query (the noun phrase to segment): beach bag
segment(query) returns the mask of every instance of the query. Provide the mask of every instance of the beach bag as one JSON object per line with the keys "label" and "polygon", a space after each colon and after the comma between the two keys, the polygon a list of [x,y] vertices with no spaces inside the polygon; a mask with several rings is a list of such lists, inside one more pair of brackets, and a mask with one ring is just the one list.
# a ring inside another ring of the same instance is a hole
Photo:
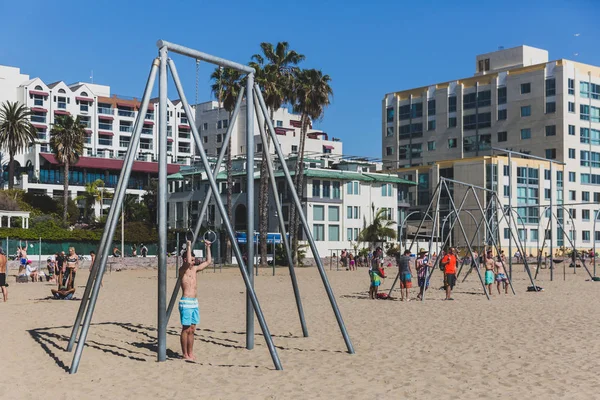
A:
{"label": "beach bag", "polygon": [[377,293],[377,298],[380,299],[387,299],[389,298],[387,293],[381,292],[379,293]]}

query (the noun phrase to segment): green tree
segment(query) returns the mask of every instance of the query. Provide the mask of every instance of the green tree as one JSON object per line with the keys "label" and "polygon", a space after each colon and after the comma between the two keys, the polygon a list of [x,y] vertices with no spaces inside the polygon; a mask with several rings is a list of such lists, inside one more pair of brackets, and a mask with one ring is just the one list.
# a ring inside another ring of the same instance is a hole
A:
{"label": "green tree", "polygon": [[[235,108],[236,101],[241,89],[241,72],[230,68],[223,68],[219,67],[210,75],[213,82],[211,88],[213,93],[217,97],[219,104],[219,108],[223,107],[228,113],[229,124],[231,124],[232,115]],[[227,154],[226,167],[227,179],[226,198],[228,219],[233,222],[233,211],[232,196],[233,192],[232,165],[232,158],[231,137],[227,144]],[[225,250],[225,262],[231,264],[231,244],[229,236],[225,236],[226,243]]]}
{"label": "green tree", "polygon": [[78,116],[75,120],[70,114],[56,119],[55,123],[51,131],[50,144],[55,157],[59,163],[63,165],[64,179],[63,208],[63,222],[67,223],[68,202],[69,196],[68,192],[69,182],[69,173],[70,167],[78,162],[80,156],[83,152],[85,137],[85,127],[80,121]]}
{"label": "green tree", "polygon": [[[294,75],[290,72],[295,70],[297,65],[305,59],[304,55],[290,49],[288,42],[278,42],[276,46],[270,43],[264,42],[260,44],[262,54],[253,55],[250,64],[256,71],[255,80],[261,89],[269,114],[270,119],[273,120],[274,111],[280,108],[284,103],[291,103],[294,97],[293,88]],[[268,186],[269,180],[265,158],[270,146],[270,136],[267,136],[267,143],[262,143],[262,160],[260,173],[259,214],[260,252],[261,266],[267,267],[267,253],[268,213],[269,191]],[[267,124],[265,120],[265,132]]]}
{"label": "green tree", "polygon": [[[301,113],[301,132],[298,156],[296,161],[294,179],[294,186],[301,199],[304,185],[304,167],[303,163],[307,133],[311,121],[320,120],[323,116],[325,108],[330,104],[330,99],[333,95],[333,91],[330,85],[331,79],[329,75],[325,75],[320,70],[310,69],[295,71],[296,78],[294,81],[294,111]],[[293,203],[292,205],[290,222],[291,221],[290,231],[293,232],[292,249],[294,256],[296,256],[298,247],[299,216],[298,211]]]}
{"label": "green tree", "polygon": [[153,225],[157,225],[158,196],[157,189],[158,191],[157,180],[155,179],[151,179],[149,185],[144,188],[145,193],[142,198],[143,203],[146,205],[148,212],[148,222]]}
{"label": "green tree", "polygon": [[14,102],[7,101],[0,106],[0,147],[9,154],[9,171],[8,180],[9,178],[8,188],[12,189],[14,185],[14,155],[23,151],[32,144],[33,144],[37,136],[37,131],[30,121],[29,117],[33,114],[25,105]]}
{"label": "green tree", "polygon": [[359,235],[358,241],[368,243],[372,243],[375,247],[377,243],[381,242],[386,238],[396,239],[396,230],[393,226],[397,223],[391,219],[388,219],[387,214],[387,208],[382,208],[375,212],[375,207],[372,203],[372,212],[373,220],[368,226],[365,218],[363,222],[363,228]]}
{"label": "green tree", "polygon": [[102,202],[104,195],[104,188],[105,184],[103,180],[97,179],[96,181],[86,184],[84,194],[76,197],[75,200],[81,200],[85,201],[84,217],[86,221],[90,222],[89,221],[92,217],[90,213],[92,209],[97,202]]}

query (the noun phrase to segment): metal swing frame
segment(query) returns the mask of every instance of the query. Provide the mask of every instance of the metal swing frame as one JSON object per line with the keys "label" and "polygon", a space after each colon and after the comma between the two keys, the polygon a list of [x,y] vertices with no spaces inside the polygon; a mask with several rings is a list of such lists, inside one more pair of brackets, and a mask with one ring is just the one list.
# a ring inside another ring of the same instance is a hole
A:
{"label": "metal swing frame", "polygon": [[[234,69],[246,74],[246,88],[241,90],[224,140],[229,141],[245,91],[246,99],[247,215],[247,237],[254,237],[254,126],[255,116],[266,121],[269,132],[265,133],[261,123],[258,124],[261,137],[265,142],[266,134],[270,136],[294,201],[299,213],[300,220],[317,265],[320,276],[348,351],[353,354],[354,350],[320,257],[282,151],[260,89],[254,81],[255,70],[247,66],[166,41],[158,40],[159,56],[153,60],[129,146],[102,237],[97,250],[97,265],[89,276],[77,315],[75,319],[67,349],[71,352],[76,341],[77,345],[70,369],[71,374],[77,372],[100,289],[119,215],[118,211],[122,205],[135,156],[139,145],[144,116],[148,107],[157,72],[159,73],[159,125],[158,146],[159,150],[158,207],[158,285],[157,362],[166,361],[166,338],[167,324],[179,291],[180,276],[173,290],[172,298],[167,306],[167,145],[167,68],[170,71],[185,112],[190,117],[194,114],[186,98],[173,60],[168,58],[168,51],[220,66]],[[246,309],[246,349],[254,349],[254,316],[256,315],[274,365],[277,370],[283,369],[281,362],[254,289],[253,280],[253,246],[248,246],[247,253],[249,262],[246,266],[221,197],[217,194],[214,199],[221,215],[241,272],[247,290]],[[267,164],[280,226],[289,264],[289,269],[303,334],[308,335],[288,238],[287,237],[273,170],[271,155],[268,151],[264,160]],[[205,198],[194,232],[194,244],[198,238],[201,222],[206,212],[212,193],[219,193],[216,178],[228,146],[223,146],[216,165],[212,171],[195,122],[191,127],[193,137],[211,187]]]}

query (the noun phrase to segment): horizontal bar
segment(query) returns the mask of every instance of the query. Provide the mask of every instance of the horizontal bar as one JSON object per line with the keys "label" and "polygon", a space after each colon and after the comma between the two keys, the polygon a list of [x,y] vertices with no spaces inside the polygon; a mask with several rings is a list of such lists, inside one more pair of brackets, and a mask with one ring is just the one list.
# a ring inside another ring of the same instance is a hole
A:
{"label": "horizontal bar", "polygon": [[509,154],[513,154],[522,156],[530,159],[534,159],[548,162],[560,165],[566,165],[566,163],[545,158],[515,151],[510,150],[501,148],[493,147],[491,147],[492,150],[499,151]]}
{"label": "horizontal bar", "polygon": [[224,67],[231,68],[246,73],[255,73],[256,71],[252,68],[248,66],[218,57],[207,54],[187,47],[172,43],[160,39],[157,43],[157,47],[161,48],[166,46],[168,50],[177,53]]}

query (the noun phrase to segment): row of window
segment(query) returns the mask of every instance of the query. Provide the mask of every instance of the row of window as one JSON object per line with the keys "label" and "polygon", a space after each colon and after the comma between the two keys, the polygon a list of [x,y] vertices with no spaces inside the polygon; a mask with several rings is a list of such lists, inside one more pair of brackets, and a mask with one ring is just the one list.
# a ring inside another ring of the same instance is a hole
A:
{"label": "row of window", "polygon": [[[323,224],[313,224],[313,236],[315,241],[341,241],[340,229],[340,225],[327,225],[327,240],[325,234],[325,230],[326,226]],[[347,228],[347,234],[346,241],[354,241],[358,240],[358,237],[361,231],[357,228]]]}
{"label": "row of window", "polygon": [[[539,233],[538,229],[518,229],[518,236],[521,241],[537,242],[539,238]],[[589,242],[591,239],[591,231],[587,230],[583,230],[582,232],[581,239],[585,242]],[[511,235],[510,228],[504,228],[504,239],[509,239]],[[595,231],[594,238],[596,242],[600,241],[600,231]],[[576,231],[570,230],[568,234],[570,240],[573,240],[575,235]],[[550,232],[546,230],[546,240],[550,239]]]}
{"label": "row of window", "polygon": [[312,198],[324,198],[328,199],[330,198],[337,199],[341,199],[340,186],[340,182],[336,181],[323,181],[319,180],[313,179],[312,182]]}

